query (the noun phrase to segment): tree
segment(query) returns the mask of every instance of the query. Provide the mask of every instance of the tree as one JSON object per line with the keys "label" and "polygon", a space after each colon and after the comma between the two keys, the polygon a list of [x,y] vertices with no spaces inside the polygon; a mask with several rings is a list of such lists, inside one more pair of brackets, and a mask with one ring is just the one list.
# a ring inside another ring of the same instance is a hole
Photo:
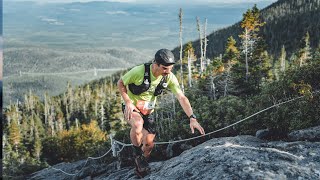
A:
{"label": "tree", "polygon": [[104,103],[105,103],[103,99],[100,104],[100,109],[99,113],[100,117],[100,127],[103,131],[104,130],[106,125],[105,126],[106,121],[105,123],[105,117],[106,113],[105,112]]}
{"label": "tree", "polygon": [[225,53],[223,57],[223,61],[225,64],[226,68],[226,75],[224,84],[224,96],[226,96],[228,92],[229,87],[232,82],[231,79],[231,74],[230,74],[232,66],[236,63],[238,62],[239,56],[239,52],[237,46],[236,48],[236,43],[235,39],[231,36],[230,36],[227,41],[227,43]]}
{"label": "tree", "polygon": [[288,69],[289,65],[288,60],[286,58],[287,53],[286,52],[284,45],[283,45],[281,49],[281,53],[279,57],[278,61],[274,62],[274,66],[273,71],[274,69],[273,75],[274,73],[274,79],[279,80],[279,72],[284,75],[286,70]]}
{"label": "tree", "polygon": [[35,158],[39,161],[40,161],[40,158],[42,147],[41,139],[40,139],[38,131],[36,130],[34,138],[34,154],[33,154]]}
{"label": "tree", "polygon": [[205,19],[204,30],[204,41],[203,58],[206,62],[206,66],[208,66],[210,62],[210,59],[207,59],[207,43],[208,41],[206,33],[207,29],[207,18]]}
{"label": "tree", "polygon": [[232,77],[236,88],[235,95],[251,95],[259,92],[263,78],[265,80],[270,78],[270,72],[271,67],[270,58],[266,50],[266,44],[263,38],[259,33],[260,31],[260,27],[266,23],[260,21],[260,14],[259,10],[255,5],[252,9],[248,9],[244,16],[242,21],[241,26],[244,30],[240,37],[241,39],[243,52],[240,57],[239,60],[233,67]]}
{"label": "tree", "polygon": [[187,60],[188,68],[188,83],[189,87],[192,87],[192,70],[191,72],[192,65],[192,61],[195,61],[196,59],[194,51],[195,53],[195,51],[192,45],[192,41],[188,42],[185,48],[184,53],[184,59],[183,59],[185,63]]}
{"label": "tree", "polygon": [[180,8],[179,15],[180,29],[179,33],[180,45],[180,66],[181,82],[181,88],[184,93],[183,75],[183,64],[182,60],[183,62],[182,55],[183,51],[182,36],[182,17],[183,15],[182,8]]}
{"label": "tree", "polygon": [[200,49],[201,52],[200,57],[200,77],[202,74],[204,69],[203,64],[203,43],[202,34],[200,21],[198,17],[196,17],[197,25],[197,29],[199,33]]}
{"label": "tree", "polygon": [[303,38],[302,43],[301,47],[302,46],[299,53],[299,67],[303,66],[304,65],[310,61],[311,57],[310,39],[310,37],[308,31],[304,37]]}
{"label": "tree", "polygon": [[238,61],[239,55],[239,51],[237,47],[236,48],[236,43],[235,39],[231,36],[230,36],[227,41],[227,43],[225,51],[223,58],[223,63],[226,63],[231,62],[233,64]]}
{"label": "tree", "polygon": [[312,63],[316,63],[320,62],[320,42],[317,48],[316,48],[313,54],[313,59]]}
{"label": "tree", "polygon": [[22,136],[21,138],[20,130],[19,126],[18,121],[17,119],[13,119],[11,125],[10,123],[9,132],[9,136],[8,138],[10,143],[14,148],[14,149],[18,154],[18,148],[21,142]]}
{"label": "tree", "polygon": [[249,65],[248,54],[252,55],[253,49],[259,38],[258,33],[260,29],[265,23],[261,22],[259,9],[257,8],[256,3],[252,9],[248,9],[243,15],[243,19],[241,23],[241,26],[244,30],[240,37],[242,40],[242,48],[245,55],[245,64],[246,70],[245,77],[247,81],[250,72],[249,71]]}
{"label": "tree", "polygon": [[287,68],[286,57],[286,53],[284,45],[283,45],[281,50],[280,61],[280,71],[284,73]]}

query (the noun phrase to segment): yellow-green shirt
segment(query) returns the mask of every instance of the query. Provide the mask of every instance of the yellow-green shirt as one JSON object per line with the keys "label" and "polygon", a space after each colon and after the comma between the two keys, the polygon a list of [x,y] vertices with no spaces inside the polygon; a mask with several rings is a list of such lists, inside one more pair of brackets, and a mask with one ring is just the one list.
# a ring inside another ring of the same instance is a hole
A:
{"label": "yellow-green shirt", "polygon": [[[150,71],[151,71],[150,76],[151,80],[151,84],[148,90],[144,92],[139,95],[136,95],[131,92],[128,87],[129,84],[134,83],[135,85],[139,85],[143,83],[145,69],[144,64],[143,64],[133,68],[129,71],[121,78],[127,90],[127,93],[133,104],[136,105],[138,100],[141,100],[151,102],[156,102],[156,96],[154,96],[155,89],[160,82],[163,76],[161,75],[157,78],[154,76],[151,70],[152,69],[152,63],[150,66]],[[167,87],[172,93],[176,94],[180,92],[182,92],[179,85],[178,81],[175,75],[171,72],[171,73],[167,75],[167,81],[168,87]]]}

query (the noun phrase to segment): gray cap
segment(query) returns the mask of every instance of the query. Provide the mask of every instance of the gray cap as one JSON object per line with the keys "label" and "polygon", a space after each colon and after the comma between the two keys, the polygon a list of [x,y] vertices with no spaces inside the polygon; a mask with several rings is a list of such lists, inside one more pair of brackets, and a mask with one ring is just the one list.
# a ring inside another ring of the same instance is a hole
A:
{"label": "gray cap", "polygon": [[155,55],[155,62],[156,62],[165,66],[169,66],[170,65],[175,64],[174,56],[173,54],[170,50],[166,49],[161,49],[157,51]]}

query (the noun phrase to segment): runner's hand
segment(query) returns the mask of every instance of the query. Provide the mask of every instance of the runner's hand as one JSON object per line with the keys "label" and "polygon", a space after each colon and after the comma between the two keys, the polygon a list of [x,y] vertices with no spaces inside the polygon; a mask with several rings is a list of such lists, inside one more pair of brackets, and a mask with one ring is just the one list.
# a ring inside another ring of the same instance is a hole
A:
{"label": "runner's hand", "polygon": [[197,121],[195,118],[191,118],[190,121],[190,127],[193,135],[194,131],[194,127],[195,128],[203,135],[205,134],[205,132],[203,128],[201,126]]}
{"label": "runner's hand", "polygon": [[126,120],[130,120],[132,117],[132,113],[135,109],[136,112],[141,112],[135,107],[137,106],[135,106],[130,102],[131,103],[127,103],[125,109],[124,113],[125,117]]}

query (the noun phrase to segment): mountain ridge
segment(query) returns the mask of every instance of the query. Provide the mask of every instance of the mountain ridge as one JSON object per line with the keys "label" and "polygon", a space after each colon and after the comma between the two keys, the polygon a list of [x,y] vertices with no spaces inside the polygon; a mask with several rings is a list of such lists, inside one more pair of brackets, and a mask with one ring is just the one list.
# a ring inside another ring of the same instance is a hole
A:
{"label": "mountain ridge", "polygon": [[[315,48],[319,45],[320,36],[318,32],[320,28],[320,19],[316,17],[320,17],[320,0],[308,0],[304,3],[298,0],[294,0],[290,1],[286,0],[280,0],[273,3],[260,11],[262,20],[266,22],[266,25],[261,28],[262,35],[265,39],[267,44],[267,49],[269,53],[278,56],[281,50],[282,45],[284,45],[288,54],[290,55],[298,49],[301,43],[301,40],[308,31],[310,35],[310,47]],[[207,56],[209,58],[217,57],[224,52],[227,40],[230,36],[237,40],[237,44],[239,47],[239,36],[242,31],[240,25],[240,21],[230,26],[216,31],[208,35]],[[193,41],[193,46],[197,55],[200,56],[200,48],[199,39]],[[176,57],[178,57],[180,47],[175,47],[173,50]],[[277,17],[280,12],[281,17]]]}

